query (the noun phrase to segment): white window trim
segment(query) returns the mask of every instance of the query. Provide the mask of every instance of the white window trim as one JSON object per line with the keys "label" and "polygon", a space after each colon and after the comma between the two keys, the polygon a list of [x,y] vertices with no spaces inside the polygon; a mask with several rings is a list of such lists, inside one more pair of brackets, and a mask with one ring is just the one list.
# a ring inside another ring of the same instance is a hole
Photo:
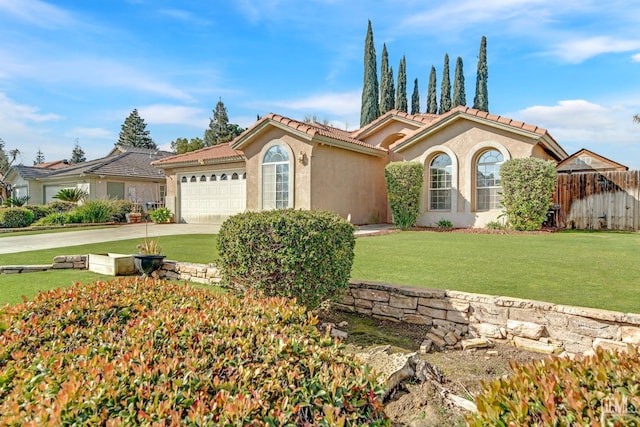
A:
{"label": "white window trim", "polygon": [[295,196],[294,192],[295,168],[295,159],[293,151],[289,145],[284,140],[274,140],[264,145],[259,154],[259,158],[258,167],[259,171],[258,176],[258,202],[259,210],[263,210],[263,162],[266,152],[271,148],[275,146],[280,146],[285,149],[289,157],[289,169],[288,192],[289,198],[287,208],[294,208],[294,200]]}
{"label": "white window trim", "polygon": [[477,170],[477,162],[480,155],[486,151],[492,149],[498,150],[503,155],[503,162],[510,160],[512,158],[510,153],[504,145],[494,141],[487,141],[476,144],[468,153],[466,159],[465,181],[467,184],[464,196],[467,201],[467,213],[475,212],[487,212],[496,211],[500,209],[495,209],[487,211],[483,210],[479,211],[476,208],[476,199],[475,201],[476,186],[475,182]]}
{"label": "white window trim", "polygon": [[[459,164],[457,156],[450,148],[443,146],[434,146],[429,149],[420,157],[420,161],[423,165],[423,172],[425,177],[423,180],[423,193],[420,202],[420,213],[433,212],[457,212],[457,204],[459,188],[458,184]],[[446,154],[450,157],[452,163],[451,166],[452,170],[451,177],[451,210],[429,210],[430,203],[429,186],[430,179],[429,174],[429,167],[431,162],[436,155],[441,153]]]}

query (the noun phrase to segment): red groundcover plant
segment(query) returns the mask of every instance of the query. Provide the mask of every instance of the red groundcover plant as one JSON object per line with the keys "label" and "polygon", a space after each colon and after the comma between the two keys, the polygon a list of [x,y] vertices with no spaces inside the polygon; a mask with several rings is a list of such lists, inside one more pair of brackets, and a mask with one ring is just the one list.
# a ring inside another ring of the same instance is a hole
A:
{"label": "red groundcover plant", "polygon": [[319,333],[315,327],[317,319],[291,300],[283,298],[258,298],[251,294],[243,296],[217,295],[208,290],[150,279],[127,278],[55,290],[39,294],[33,301],[0,309],[0,425],[334,425],[388,425],[380,399],[382,390],[370,373],[352,361],[332,339]]}

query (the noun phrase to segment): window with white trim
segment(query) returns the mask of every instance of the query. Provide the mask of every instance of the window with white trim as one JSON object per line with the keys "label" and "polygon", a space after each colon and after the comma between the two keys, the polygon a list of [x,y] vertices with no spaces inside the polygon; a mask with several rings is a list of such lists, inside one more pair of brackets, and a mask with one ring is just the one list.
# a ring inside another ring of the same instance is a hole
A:
{"label": "window with white trim", "polygon": [[283,209],[289,207],[289,184],[290,160],[289,155],[286,149],[279,145],[275,145],[267,150],[263,158],[262,167],[262,209]]}
{"label": "window with white trim", "polygon": [[493,149],[483,152],[478,158],[476,168],[476,210],[483,211],[501,208],[501,198],[500,191],[501,187],[500,168],[504,160],[503,156],[498,150]]}
{"label": "window with white trim", "polygon": [[442,211],[451,210],[451,197],[452,175],[452,162],[449,155],[442,153],[435,156],[430,163],[429,168],[429,209]]}

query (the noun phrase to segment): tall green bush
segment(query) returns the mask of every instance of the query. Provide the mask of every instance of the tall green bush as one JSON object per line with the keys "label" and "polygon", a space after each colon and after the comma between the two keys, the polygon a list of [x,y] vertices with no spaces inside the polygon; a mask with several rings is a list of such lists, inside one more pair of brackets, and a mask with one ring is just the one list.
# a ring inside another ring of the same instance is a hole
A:
{"label": "tall green bush", "polygon": [[423,165],[417,162],[392,162],[387,165],[385,169],[385,176],[387,187],[388,198],[393,216],[393,221],[396,226],[402,229],[408,228],[414,225],[419,213],[420,202],[423,180]]}
{"label": "tall green bush", "polygon": [[0,426],[79,426],[334,426],[389,425],[381,401],[383,390],[378,381],[329,337],[321,334],[316,327],[317,319],[305,309],[284,298],[257,298],[253,296],[216,295],[209,290],[149,279],[123,278],[43,292],[29,302],[0,308]]}
{"label": "tall green bush", "polygon": [[259,212],[246,212],[231,217],[222,224],[218,238],[218,243],[223,283],[240,290],[254,288],[269,296],[280,296],[295,297],[301,303],[313,308],[326,300],[336,296],[338,290],[347,288],[354,255],[355,238],[353,225],[334,213],[325,211],[307,211],[287,209]]}
{"label": "tall green bush", "polygon": [[116,222],[126,222],[126,214],[136,211],[139,207],[136,203],[126,200],[119,199],[111,200],[111,202],[114,211],[111,217],[111,221]]}
{"label": "tall green bush", "polygon": [[82,223],[101,223],[110,221],[115,210],[110,200],[104,199],[96,199],[87,201],[73,212],[82,217]]}
{"label": "tall green bush", "polygon": [[19,207],[13,208],[0,208],[0,227],[7,228],[20,228],[29,226],[33,223],[34,215],[31,211],[25,208]]}
{"label": "tall green bush", "polygon": [[31,211],[34,215],[34,216],[33,220],[36,221],[52,213],[53,213],[53,211],[50,207],[43,205],[28,205],[24,207]]}
{"label": "tall green bush", "polygon": [[552,197],[556,182],[556,171],[554,162],[533,158],[522,158],[505,161],[500,170],[502,182],[502,201],[510,226],[517,230],[539,230],[542,226],[552,201]]}

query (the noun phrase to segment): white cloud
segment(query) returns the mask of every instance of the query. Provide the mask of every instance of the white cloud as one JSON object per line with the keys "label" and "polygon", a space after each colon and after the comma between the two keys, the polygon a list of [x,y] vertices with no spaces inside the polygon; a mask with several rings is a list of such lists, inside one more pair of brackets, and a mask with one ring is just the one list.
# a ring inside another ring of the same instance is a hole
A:
{"label": "white cloud", "polygon": [[633,40],[631,39],[619,39],[608,36],[595,36],[597,37],[580,38],[576,38],[560,43],[553,48],[552,54],[570,63],[580,63],[589,58],[606,53],[615,53],[626,52],[640,49],[640,39]]}
{"label": "white cloud", "polygon": [[176,105],[157,104],[138,108],[139,113],[146,123],[153,124],[173,124],[184,125],[204,129],[209,125],[209,119],[205,110],[200,108],[180,106]]}
{"label": "white cloud", "polygon": [[41,113],[38,107],[31,106],[17,103],[10,99],[5,94],[0,92],[0,124],[1,122],[0,129],[5,129],[6,127],[26,125],[27,122],[39,123],[44,122],[58,120],[62,117],[53,113]]}
{"label": "white cloud", "polygon": [[0,0],[0,11],[10,15],[14,18],[45,28],[58,28],[73,25],[76,21],[68,12],[60,8],[38,0]]}
{"label": "white cloud", "polygon": [[182,22],[187,23],[199,25],[206,25],[210,22],[202,19],[190,12],[182,9],[174,9],[170,8],[168,9],[162,9],[158,11],[159,14]]}
{"label": "white cloud", "polygon": [[632,59],[633,62],[640,62],[640,53],[635,53],[637,54],[632,55],[631,59]]}

